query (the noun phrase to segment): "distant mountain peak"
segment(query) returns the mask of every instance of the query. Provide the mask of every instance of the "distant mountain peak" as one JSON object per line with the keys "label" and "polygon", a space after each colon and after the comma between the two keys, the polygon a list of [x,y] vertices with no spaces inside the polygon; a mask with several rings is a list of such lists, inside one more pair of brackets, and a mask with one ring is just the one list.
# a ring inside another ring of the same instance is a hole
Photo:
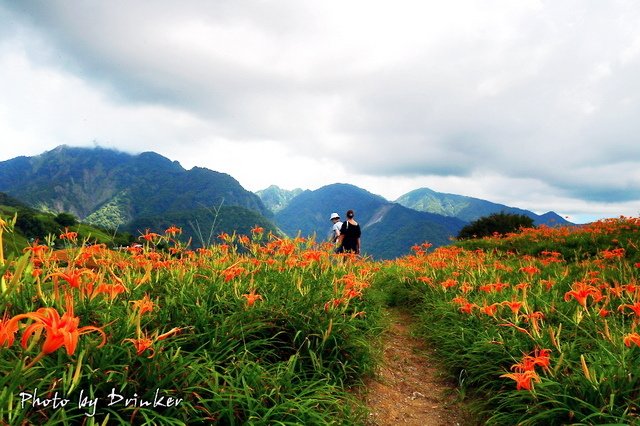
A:
{"label": "distant mountain peak", "polygon": [[197,168],[187,171],[178,163],[150,150],[136,155],[102,147],[86,148],[61,145],[34,157],[18,158],[0,162],[0,190],[34,207],[56,212],[69,212],[81,219],[89,218],[95,224],[107,227],[115,227],[126,224],[134,218],[220,205],[242,207],[253,210],[266,217],[272,216],[257,195],[245,190],[232,176],[203,168]]}
{"label": "distant mountain peak", "polygon": [[294,198],[305,191],[299,188],[291,190],[285,190],[276,185],[271,185],[263,190],[255,191],[265,205],[271,212],[276,213],[288,206],[289,202]]}
{"label": "distant mountain peak", "polygon": [[434,213],[457,218],[470,222],[474,221],[482,217],[490,214],[503,212],[507,213],[520,214],[531,217],[536,225],[544,224],[551,225],[565,225],[570,223],[554,212],[549,212],[543,215],[539,215],[528,210],[508,206],[473,197],[461,195],[437,192],[428,188],[421,188],[409,192],[396,200],[397,203],[416,210]]}

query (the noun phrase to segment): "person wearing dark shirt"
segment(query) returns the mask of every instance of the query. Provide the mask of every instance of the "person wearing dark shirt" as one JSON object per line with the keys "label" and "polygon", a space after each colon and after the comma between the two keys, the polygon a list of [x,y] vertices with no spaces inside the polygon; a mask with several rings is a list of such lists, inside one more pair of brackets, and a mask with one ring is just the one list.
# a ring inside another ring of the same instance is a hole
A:
{"label": "person wearing dark shirt", "polygon": [[348,252],[358,254],[360,253],[360,244],[361,230],[359,224],[355,221],[354,216],[355,215],[353,210],[348,210],[346,214],[346,220],[344,221],[340,230],[339,243],[339,252]]}

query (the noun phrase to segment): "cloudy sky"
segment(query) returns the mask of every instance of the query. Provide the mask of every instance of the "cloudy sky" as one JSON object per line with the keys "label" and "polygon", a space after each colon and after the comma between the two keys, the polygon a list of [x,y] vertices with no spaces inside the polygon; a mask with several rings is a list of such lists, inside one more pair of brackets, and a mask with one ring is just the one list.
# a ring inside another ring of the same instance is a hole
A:
{"label": "cloudy sky", "polygon": [[286,189],[319,187],[336,182],[352,183],[391,200],[420,187],[481,198],[542,213],[552,210],[578,223],[606,217],[640,216],[640,3],[636,0],[575,0],[327,1],[282,0],[278,1],[0,1],[0,162],[21,155],[34,156],[59,145],[108,147],[130,152],[155,151],[187,167],[199,166],[230,174],[252,192],[274,184]]}

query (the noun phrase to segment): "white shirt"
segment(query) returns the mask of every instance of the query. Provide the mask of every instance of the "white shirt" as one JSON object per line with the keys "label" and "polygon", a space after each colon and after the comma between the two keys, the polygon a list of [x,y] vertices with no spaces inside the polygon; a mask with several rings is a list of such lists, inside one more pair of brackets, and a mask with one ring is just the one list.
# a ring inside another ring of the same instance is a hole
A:
{"label": "white shirt", "polygon": [[334,242],[336,242],[340,234],[340,230],[342,226],[342,222],[341,221],[337,221],[336,223],[332,225],[331,232],[330,231],[329,241]]}

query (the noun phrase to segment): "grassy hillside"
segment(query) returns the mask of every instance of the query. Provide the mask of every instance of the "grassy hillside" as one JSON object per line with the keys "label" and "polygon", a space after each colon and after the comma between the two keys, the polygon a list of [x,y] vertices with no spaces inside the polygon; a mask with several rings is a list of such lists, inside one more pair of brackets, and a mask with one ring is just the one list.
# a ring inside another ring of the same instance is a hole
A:
{"label": "grassy hillside", "polygon": [[[0,192],[0,217],[5,223],[7,231],[4,236],[4,249],[6,254],[15,254],[22,253],[24,248],[36,241],[44,242],[48,240],[54,241],[56,236],[70,231],[75,232],[77,241],[90,244],[97,243],[110,246],[127,245],[133,240],[132,236],[126,233],[112,231],[79,222],[69,214],[56,214],[39,211],[29,207],[17,200]],[[57,241],[53,246],[63,247],[62,241]]]}
{"label": "grassy hillside", "polygon": [[451,376],[459,385],[461,395],[471,397],[480,424],[497,425],[640,424],[639,388],[640,337],[638,327],[640,319],[640,218],[618,218],[578,227],[528,229],[519,234],[465,241],[433,250],[425,246],[417,247],[414,254],[387,264],[376,278],[376,286],[384,293],[388,304],[409,307],[420,322],[420,333],[438,353]]}

